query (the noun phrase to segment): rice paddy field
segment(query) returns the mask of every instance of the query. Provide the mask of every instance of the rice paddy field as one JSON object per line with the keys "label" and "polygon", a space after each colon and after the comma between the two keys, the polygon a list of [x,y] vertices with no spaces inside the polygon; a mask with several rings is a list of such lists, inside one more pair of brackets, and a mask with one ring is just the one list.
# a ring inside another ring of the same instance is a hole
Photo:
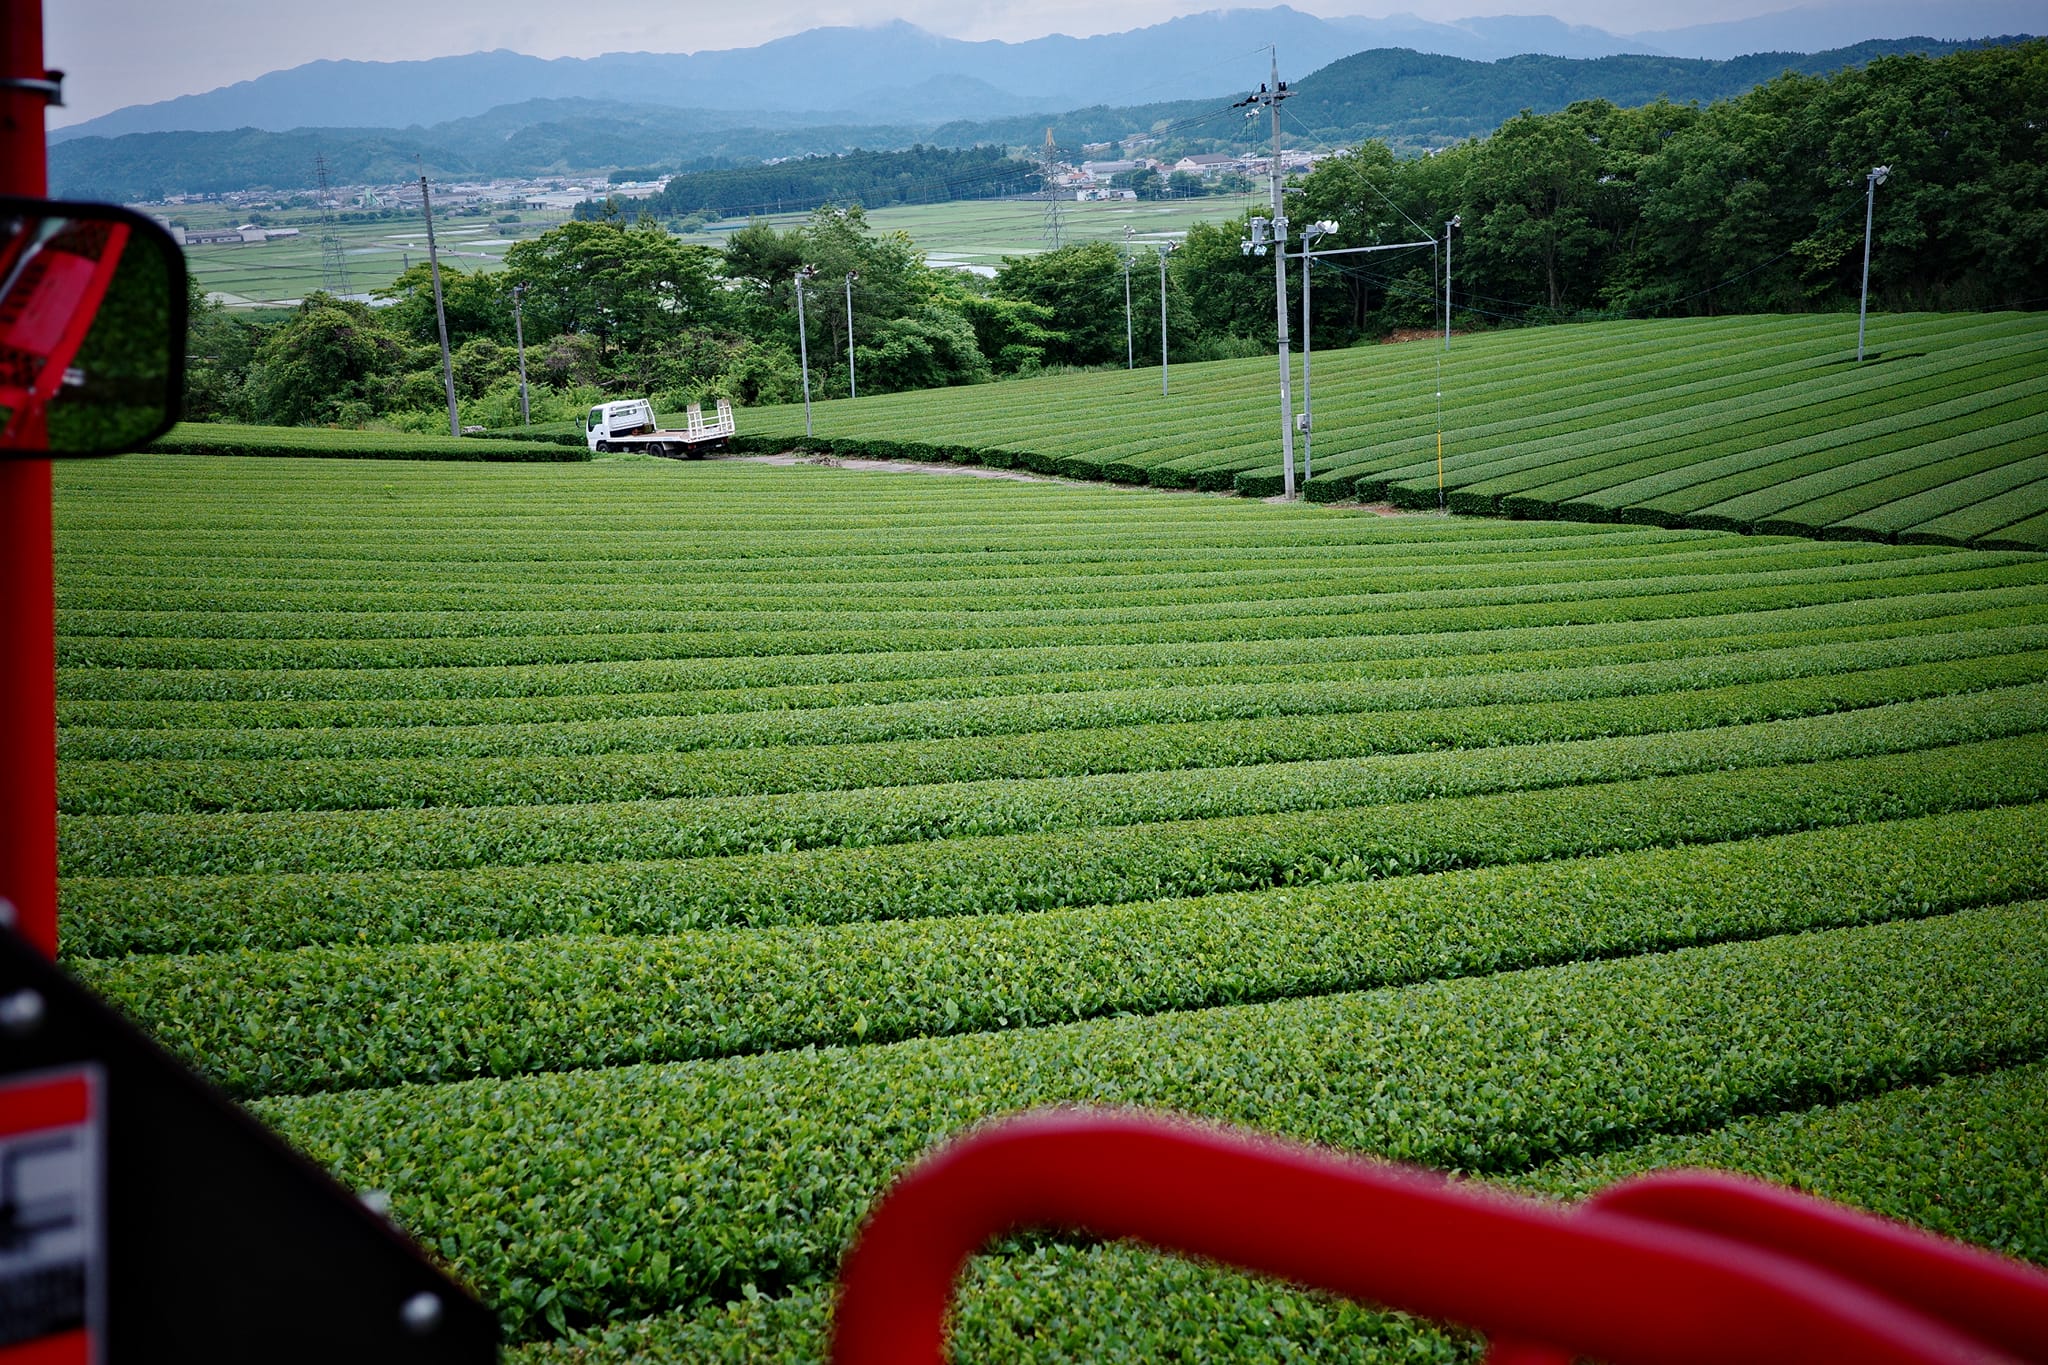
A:
{"label": "rice paddy field", "polygon": [[[1830,314],[1614,322],[1503,331],[1456,338],[1447,351],[1435,340],[1322,352],[1313,356],[1313,448],[1297,452],[1309,499],[1373,501],[1462,512],[1875,540],[2048,549],[2048,318],[2039,313],[1894,315],[1872,319],[1867,362],[1855,363],[1855,319]],[[1282,486],[1276,362],[1272,358],[1172,366],[1164,396],[1158,367],[814,403],[812,424],[821,447],[853,451],[872,440],[921,443],[953,457],[1086,479],[1274,495]],[[741,432],[788,440],[805,432],[801,406],[744,413]]]}
{"label": "rice paddy field", "polygon": [[[268,224],[299,229],[300,236],[257,243],[189,245],[183,252],[187,268],[205,291],[233,310],[295,306],[305,295],[326,287],[322,240],[330,231],[341,244],[349,294],[363,295],[390,285],[406,267],[427,261],[427,233],[422,218],[324,224],[316,212],[271,211],[261,215]],[[564,214],[535,211],[520,214],[522,221],[507,223],[470,216],[436,216],[437,248],[445,266],[469,272],[498,268],[508,247],[562,222]],[[247,218],[207,206],[181,205],[153,209],[199,230],[236,226]]]}
{"label": "rice paddy field", "polygon": [[[2048,557],[2025,549],[1841,540],[1654,525],[1409,514],[1091,484],[741,462],[413,463],[145,455],[58,469],[62,955],[69,967],[351,1187],[388,1192],[393,1216],[498,1312],[519,1365],[818,1358],[839,1254],[890,1177],[934,1143],[988,1117],[1051,1103],[1163,1108],[1566,1199],[1643,1169],[1698,1163],[1754,1172],[2048,1265]],[[1460,1361],[1480,1348],[1461,1333],[1125,1246],[1030,1236],[978,1258],[958,1300],[963,1360]],[[947,394],[849,410],[945,415]],[[1769,369],[1759,336],[1713,383]],[[1995,364],[2038,332],[1982,339]],[[2039,365],[2006,385],[2039,398]]]}

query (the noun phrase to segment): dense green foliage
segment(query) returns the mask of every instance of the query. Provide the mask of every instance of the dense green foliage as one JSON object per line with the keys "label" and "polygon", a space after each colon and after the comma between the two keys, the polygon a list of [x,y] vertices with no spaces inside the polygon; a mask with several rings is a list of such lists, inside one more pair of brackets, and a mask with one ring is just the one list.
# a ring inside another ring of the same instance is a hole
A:
{"label": "dense green foliage", "polygon": [[[862,152],[779,161],[770,165],[698,171],[672,177],[662,191],[636,206],[664,219],[702,212],[718,218],[738,217],[831,204],[860,204],[870,209],[900,203],[1003,196],[1034,192],[1041,182],[1036,165],[1010,157],[1002,147],[976,147],[960,151],[919,145],[906,151]],[[602,218],[610,205],[593,200],[578,207],[578,218]]]}
{"label": "dense green foliage", "polygon": [[[813,1357],[843,1243],[900,1164],[974,1120],[1045,1102],[1154,1105],[1570,1196],[1632,1170],[1691,1160],[1748,1168],[2044,1260],[2038,1173],[2048,1021],[2048,561],[2036,554],[1569,522],[1418,518],[1052,483],[617,458],[557,468],[147,457],[64,466],[58,476],[63,951],[71,967],[351,1185],[389,1191],[395,1216],[494,1305],[529,1363]],[[962,1301],[962,1343],[1009,1359],[1191,1359],[1470,1359],[1468,1338],[1131,1248],[1013,1242],[977,1264]]]}

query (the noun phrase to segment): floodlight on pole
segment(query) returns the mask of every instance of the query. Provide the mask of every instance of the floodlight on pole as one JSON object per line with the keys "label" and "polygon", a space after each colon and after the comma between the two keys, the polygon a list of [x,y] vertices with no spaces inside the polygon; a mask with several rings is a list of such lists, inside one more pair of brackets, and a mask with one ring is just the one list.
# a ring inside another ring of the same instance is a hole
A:
{"label": "floodlight on pole", "polygon": [[1859,325],[1857,359],[1860,364],[1864,360],[1869,272],[1874,212],[1874,191],[1877,186],[1885,183],[1891,170],[1889,166],[1880,165],[1872,168],[1867,176],[1866,221],[1865,246],[1862,276],[1861,301],[1859,307]]}
{"label": "floodlight on pole", "polygon": [[813,435],[810,387],[808,377],[807,333],[804,304],[804,283],[817,275],[815,266],[805,265],[795,273],[794,283],[799,321],[800,358],[806,422],[806,439]]}
{"label": "floodlight on pole", "polygon": [[515,314],[515,334],[517,350],[520,393],[523,426],[530,427],[529,393],[524,357],[522,303],[523,295],[528,286],[524,282],[513,285],[512,296]]}
{"label": "floodlight on pole", "polygon": [[850,270],[845,274],[846,313],[848,338],[849,388],[849,399],[857,398],[857,388],[855,370],[854,339],[852,297],[851,292],[853,283],[858,279],[858,272]]}

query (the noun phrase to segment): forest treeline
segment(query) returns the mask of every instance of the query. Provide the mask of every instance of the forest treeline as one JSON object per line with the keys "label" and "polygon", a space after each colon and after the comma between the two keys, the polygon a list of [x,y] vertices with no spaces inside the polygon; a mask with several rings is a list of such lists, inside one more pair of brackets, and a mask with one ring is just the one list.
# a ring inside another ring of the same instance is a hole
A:
{"label": "forest treeline", "polygon": [[[1317,248],[1426,243],[1317,263],[1314,326],[1318,348],[1441,324],[1442,241],[1450,221],[1454,322],[1460,329],[1600,317],[1853,309],[1860,280],[1867,178],[1874,165],[1891,169],[1875,196],[1870,284],[1875,308],[2038,308],[2048,303],[2048,40],[1937,57],[1896,56],[1824,77],[1787,74],[1737,98],[1709,105],[1576,103],[1554,114],[1515,116],[1490,136],[1411,160],[1369,141],[1300,179],[1286,203],[1294,223],[1331,218],[1341,226]],[[814,268],[805,303],[814,393],[845,392],[849,321],[844,276],[852,271],[851,352],[863,394],[1125,362],[1124,256],[1107,242],[1007,259],[992,281],[932,267],[904,235],[874,231],[855,204],[818,210],[797,230],[750,225],[719,250],[670,236],[653,218],[576,221],[508,250],[503,269],[485,275],[443,271],[455,373],[468,421],[499,427],[518,421],[511,289],[520,285],[536,420],[569,416],[600,394],[653,394],[664,408],[722,395],[749,405],[799,396],[796,274]],[[253,325],[211,308],[195,309],[189,408],[195,418],[434,427],[446,421],[428,274],[420,265],[394,283],[385,309],[315,295],[284,322]],[[1176,361],[1254,354],[1273,344],[1272,262],[1242,252],[1243,219],[1194,227],[1166,263],[1168,330]],[[1141,334],[1156,336],[1160,270],[1142,249],[1129,278]]]}

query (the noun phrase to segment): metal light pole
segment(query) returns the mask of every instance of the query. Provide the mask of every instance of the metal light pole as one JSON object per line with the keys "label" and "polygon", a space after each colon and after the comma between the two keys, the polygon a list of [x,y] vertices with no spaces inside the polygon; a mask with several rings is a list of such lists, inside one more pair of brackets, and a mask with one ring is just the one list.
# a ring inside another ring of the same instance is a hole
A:
{"label": "metal light pole", "polygon": [[1123,277],[1125,300],[1127,345],[1127,370],[1134,370],[1134,339],[1130,274],[1133,228],[1127,225],[1124,230]]}
{"label": "metal light pole", "polygon": [[1874,189],[1888,178],[1890,167],[1881,165],[1873,168],[1867,175],[1866,222],[1865,246],[1862,276],[1861,302],[1859,308],[1859,326],[1857,359],[1860,364],[1864,360],[1869,270],[1874,212]]}
{"label": "metal light pole", "polygon": [[807,439],[813,435],[811,407],[811,397],[808,374],[807,333],[804,304],[803,284],[817,274],[815,266],[805,265],[796,272],[794,283],[799,320],[800,360],[805,410]]}
{"label": "metal light pole", "polygon": [[446,396],[452,437],[460,438],[461,433],[457,397],[452,375],[452,367],[436,242],[427,177],[423,172],[419,180],[428,239],[429,257]]}
{"label": "metal light pole", "polygon": [[1311,364],[1312,346],[1311,305],[1312,245],[1319,238],[1338,231],[1338,224],[1332,220],[1321,220],[1309,224],[1303,229],[1302,271],[1303,392],[1304,404],[1299,424],[1303,440],[1303,484],[1312,479],[1312,407]]}
{"label": "metal light pole", "polygon": [[521,283],[515,285],[512,292],[515,314],[515,335],[517,348],[522,418],[523,425],[531,427],[527,377],[524,359],[522,301],[527,284]]}
{"label": "metal light pole", "polygon": [[1462,214],[1445,221],[1444,248],[1444,349],[1448,350],[1450,343],[1452,320],[1451,285],[1451,243],[1453,230],[1462,227]]}
{"label": "metal light pole", "polygon": [[855,370],[853,319],[851,292],[852,285],[858,277],[858,271],[848,271],[845,276],[846,310],[848,336],[849,398],[857,398],[857,388]]}
{"label": "metal light pole", "polygon": [[1167,290],[1168,284],[1167,257],[1179,248],[1178,242],[1159,245],[1158,254],[1160,273],[1160,306],[1162,385],[1162,397],[1168,396],[1168,374]]}

